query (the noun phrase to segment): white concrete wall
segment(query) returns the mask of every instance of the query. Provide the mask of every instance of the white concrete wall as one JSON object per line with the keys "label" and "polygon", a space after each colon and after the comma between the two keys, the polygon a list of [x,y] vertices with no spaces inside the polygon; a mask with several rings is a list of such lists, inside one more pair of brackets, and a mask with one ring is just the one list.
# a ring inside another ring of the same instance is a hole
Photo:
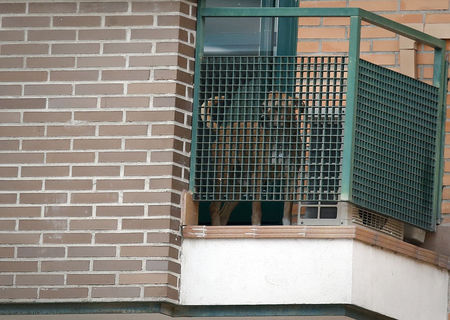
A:
{"label": "white concrete wall", "polygon": [[402,320],[447,320],[448,273],[431,265],[422,263],[398,254],[352,240],[278,239],[184,239],[182,247],[182,260],[180,302],[185,305],[308,304],[352,304]]}

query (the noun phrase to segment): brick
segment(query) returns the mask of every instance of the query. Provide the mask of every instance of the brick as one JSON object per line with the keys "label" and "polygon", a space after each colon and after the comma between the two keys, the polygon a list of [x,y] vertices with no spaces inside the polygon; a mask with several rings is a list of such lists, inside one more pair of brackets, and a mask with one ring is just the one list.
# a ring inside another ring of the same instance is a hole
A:
{"label": "brick", "polygon": [[64,140],[60,139],[56,140],[48,139],[50,140],[24,140],[22,144],[22,150],[32,150],[36,151],[41,150],[68,150],[70,147],[70,140]]}
{"label": "brick", "polygon": [[74,30],[56,30],[52,29],[54,30],[29,30],[28,33],[28,41],[62,41],[75,40],[76,38],[76,31]]}
{"label": "brick", "polygon": [[450,20],[450,12],[446,12],[448,13],[426,13],[425,18],[425,20],[426,24],[435,23],[448,23]]}
{"label": "brick", "polygon": [[49,45],[47,44],[5,44],[0,47],[0,51],[1,55],[37,55],[48,54],[49,49]]}
{"label": "brick", "polygon": [[122,246],[120,252],[120,256],[123,257],[167,257],[169,254],[169,247],[165,246]]}
{"label": "brick", "polygon": [[188,18],[183,16],[175,15],[158,15],[158,17],[157,22],[158,26],[175,26],[185,28],[185,29],[196,30],[196,20]]}
{"label": "brick", "polygon": [[181,271],[181,267],[179,263],[176,263],[172,261],[158,260],[148,260],[146,263],[146,270],[149,271],[168,271],[176,273],[180,273]]}
{"label": "brick", "polygon": [[43,122],[41,123],[48,122],[67,122],[71,120],[71,112],[50,112],[46,111],[48,112],[24,112],[23,118],[24,118],[23,122]]}
{"label": "brick", "polygon": [[29,286],[51,285],[60,285],[64,284],[64,275],[16,275],[16,285]]}
{"label": "brick", "polygon": [[127,92],[130,94],[172,94],[185,95],[185,86],[181,84],[172,82],[154,82],[152,83],[134,83],[128,84],[128,88]]}
{"label": "brick", "polygon": [[52,137],[64,137],[71,136],[69,137],[84,136],[91,136],[95,135],[95,126],[86,126],[74,125],[72,126],[49,126],[47,130],[47,136]]}
{"label": "brick", "polygon": [[[72,55],[77,54],[93,54],[100,53],[100,44],[96,43],[78,43],[74,44],[58,44],[56,43],[51,45],[51,53],[54,54],[68,54]],[[79,18],[77,17],[72,17],[75,18]]]}
{"label": "brick", "polygon": [[178,227],[178,222],[173,221],[175,220],[165,219],[123,219],[122,226],[123,230],[132,229],[136,230],[143,229],[148,229],[146,230],[155,229],[175,229],[174,226],[177,225]]}
{"label": "brick", "polygon": [[145,185],[145,180],[143,179],[114,179],[102,180],[98,179],[96,185],[97,190],[123,190],[144,189]]}
{"label": "brick", "polygon": [[67,284],[70,285],[103,285],[114,284],[115,282],[115,275],[113,274],[68,274],[67,277]]}
{"label": "brick", "polygon": [[44,210],[44,216],[47,217],[91,217],[92,215],[92,207],[88,206],[46,206]]}
{"label": "brick", "polygon": [[36,137],[43,136],[44,134],[44,127],[40,126],[3,126],[1,127],[0,128],[0,136],[7,137]]}
{"label": "brick", "polygon": [[[16,96],[21,95],[22,89],[21,85],[0,85],[0,96]],[[17,122],[15,118],[15,120],[10,120],[5,117],[9,114],[5,113],[1,114],[0,122]],[[14,113],[9,113],[10,116]]]}
{"label": "brick", "polygon": [[114,217],[135,216],[143,216],[144,214],[144,206],[131,206],[121,205],[119,206],[97,206],[96,211],[96,216],[109,216]]}
{"label": "brick", "polygon": [[11,41],[23,41],[25,38],[25,32],[23,31],[12,30],[10,31],[0,31],[0,38],[2,42]]}
{"label": "brick", "polygon": [[171,175],[173,172],[173,167],[170,165],[128,165],[130,166],[125,166],[124,174],[127,176],[148,176],[167,175]]}
{"label": "brick", "polygon": [[79,219],[81,220],[72,220],[70,223],[70,230],[83,230],[81,231],[90,230],[116,230],[117,228],[117,220],[115,219],[101,219],[89,220],[85,220]]}
{"label": "brick", "polygon": [[127,12],[128,10],[128,3],[126,2],[81,2],[80,5],[79,11],[83,13],[100,13],[100,12],[104,13]]}
{"label": "brick", "polygon": [[152,53],[152,44],[150,43],[134,42],[127,42],[125,43],[105,43],[103,49],[104,54],[124,53],[122,54],[129,53],[148,54]]}
{"label": "brick", "polygon": [[47,153],[46,163],[90,163],[94,162],[95,158],[95,153],[93,152],[50,152],[52,153]]}
{"label": "brick", "polygon": [[174,144],[174,143],[173,139],[158,139],[150,138],[148,139],[127,139],[125,144],[125,148],[127,149],[134,150],[138,149],[151,150],[158,150],[169,149],[173,148]]}
{"label": "brick", "polygon": [[92,290],[92,297],[95,298],[135,298],[140,297],[140,293],[141,289],[138,287],[94,287]]}
{"label": "brick", "polygon": [[3,151],[15,151],[19,150],[19,140],[0,140],[0,150]]}
{"label": "brick", "polygon": [[0,299],[36,299],[37,297],[37,288],[0,288]]}
{"label": "brick", "polygon": [[102,97],[101,100],[101,107],[104,108],[148,108],[149,106],[149,98],[147,97]]}
{"label": "brick", "polygon": [[144,26],[153,25],[153,16],[151,15],[123,15],[119,16],[106,16],[105,19],[105,26],[109,27],[112,26]]}
{"label": "brick", "polygon": [[88,271],[89,269],[90,262],[86,260],[65,260],[63,261],[42,261],[41,264],[41,268],[42,272],[51,272],[60,271],[58,272],[67,271]]}
{"label": "brick", "polygon": [[68,176],[69,174],[69,167],[67,166],[23,166],[21,172],[21,176],[24,177],[49,177],[64,176]]}
{"label": "brick", "polygon": [[12,275],[0,275],[0,286],[12,286],[13,284],[14,276]]}
{"label": "brick", "polygon": [[123,203],[146,203],[150,202],[159,203],[172,202],[179,203],[179,196],[168,192],[124,192],[123,199]]}
{"label": "brick", "polygon": [[143,233],[97,233],[95,236],[95,243],[98,244],[120,244],[139,243],[143,243],[144,235]]}
{"label": "brick", "polygon": [[[14,247],[0,247],[0,258],[13,258],[14,256]],[[37,264],[36,262],[35,267],[33,270],[28,270],[31,271],[36,271],[37,269]],[[1,268],[0,266],[0,270],[2,270]],[[1,267],[1,262],[0,265]]]}
{"label": "brick", "polygon": [[102,80],[107,81],[117,81],[121,80],[125,81],[136,80],[149,80],[150,76],[150,71],[146,70],[106,70],[102,71]]}
{"label": "brick", "polygon": [[94,81],[98,79],[99,73],[98,71],[90,70],[82,70],[78,71],[51,71],[50,74],[50,80],[53,81]]}
{"label": "brick", "polygon": [[104,95],[123,94],[123,84],[113,83],[115,84],[105,84],[101,83],[103,84],[77,84],[75,87],[75,94],[78,95]]}
{"label": "brick", "polygon": [[155,122],[170,121],[174,119],[175,117],[175,111],[127,111],[126,114],[126,121],[129,122],[139,121],[142,122]]}
{"label": "brick", "polygon": [[146,125],[101,125],[103,126],[99,126],[99,135],[102,136],[121,136],[119,137],[128,136],[146,136],[148,132],[148,126]]}
{"label": "brick", "polygon": [[131,67],[147,67],[168,66],[175,66],[182,65],[182,61],[180,57],[175,55],[160,55],[156,56],[131,56],[129,59],[129,63]]}
{"label": "brick", "polygon": [[58,27],[97,27],[101,26],[101,17],[99,16],[82,16],[76,15],[78,16],[54,16],[53,19],[53,26]]}
{"label": "brick", "polygon": [[384,15],[385,17],[395,21],[403,24],[416,23],[423,23],[423,14],[418,13],[418,14],[409,13],[393,14],[389,13],[388,15]]}
{"label": "brick", "polygon": [[186,100],[176,97],[155,97],[153,100],[153,107],[163,107],[165,108],[169,107],[173,107],[191,112],[192,110],[192,103]]}
{"label": "brick", "polygon": [[144,297],[167,297],[168,295],[168,288],[165,286],[156,286],[152,287],[145,287],[144,290]]}
{"label": "brick", "polygon": [[380,38],[395,38],[395,33],[392,32],[379,27],[369,26],[363,26],[361,29],[361,38],[375,38],[373,39]]}
{"label": "brick", "polygon": [[[22,57],[0,57],[0,69],[3,68],[9,69],[12,68],[22,68],[24,64],[24,62],[23,64],[24,58]],[[0,53],[1,51],[1,46],[0,48]]]}
{"label": "brick", "polygon": [[112,246],[77,246],[75,247],[69,247],[68,250],[68,257],[86,257],[90,258],[99,257],[115,257],[116,255],[116,248]]}
{"label": "brick", "polygon": [[3,28],[14,27],[49,27],[50,25],[50,18],[48,17],[43,17],[23,16],[14,16],[10,17],[3,17],[2,22],[2,26]]}
{"label": "brick", "polygon": [[188,84],[192,84],[193,82],[193,75],[190,74],[179,70],[161,69],[156,69],[154,72],[154,76],[155,80],[176,80],[184,82]]}
{"label": "brick", "polygon": [[0,167],[0,177],[4,178],[7,177],[17,177],[18,175],[18,168],[16,167]]}
{"label": "brick", "polygon": [[380,65],[395,65],[396,63],[396,56],[393,54],[367,54],[363,53],[360,57],[370,62]]}
{"label": "brick", "polygon": [[399,42],[396,40],[374,40],[372,45],[373,51],[398,51],[399,49]]}
{"label": "brick", "polygon": [[31,82],[46,81],[47,79],[47,72],[45,71],[0,71],[0,82]]}
{"label": "brick", "polygon": [[125,58],[121,56],[107,56],[103,57],[79,57],[77,60],[77,65],[79,68],[84,67],[88,68],[91,67],[96,67],[94,68],[103,67],[125,67]]}
{"label": "brick", "polygon": [[154,244],[168,243],[172,243],[170,234],[166,233],[156,232],[148,232],[147,237],[147,243]]}
{"label": "brick", "polygon": [[48,101],[49,108],[96,108],[97,106],[97,98],[49,98]]}
{"label": "brick", "polygon": [[40,246],[38,247],[21,247],[17,248],[17,257],[20,258],[44,258],[42,257],[49,258],[61,258],[65,256],[65,248],[61,247],[46,247]]}
{"label": "brick", "polygon": [[29,6],[29,13],[75,13],[77,8],[76,3],[53,2],[52,2],[45,2],[41,3],[30,3]]}
{"label": "brick", "polygon": [[430,0],[426,1],[416,0],[401,0],[400,3],[400,10],[445,10],[449,9],[449,2],[445,0]]}
{"label": "brick", "polygon": [[188,129],[180,126],[168,124],[162,125],[158,125],[154,124],[153,126],[152,124],[152,136],[169,135],[173,135],[178,137],[190,139],[191,135],[191,129]]}
{"label": "brick", "polygon": [[41,211],[40,207],[0,207],[0,215],[2,218],[19,217],[38,217],[41,215]]}
{"label": "brick", "polygon": [[129,162],[145,162],[147,158],[147,153],[145,152],[99,152],[98,162],[104,162],[102,163],[109,162],[122,162],[120,163]]}
{"label": "brick", "polygon": [[39,194],[33,193],[21,193],[20,196],[20,203],[23,204],[47,204],[66,203],[67,201],[67,194],[65,193],[37,193]]}
{"label": "brick", "polygon": [[0,191],[16,191],[35,190],[41,190],[42,186],[42,181],[36,180],[1,180],[0,187]]}
{"label": "brick", "polygon": [[[16,224],[16,220],[6,220],[2,219],[0,225],[0,230],[5,231],[15,231]],[[3,195],[1,193],[0,196],[0,200],[1,200]]]}
{"label": "brick", "polygon": [[0,12],[4,14],[13,13],[25,13],[26,9],[26,3],[0,3]]}
{"label": "brick", "polygon": [[135,273],[133,274],[120,274],[119,279],[119,284],[126,284],[124,285],[133,284],[164,284],[168,283],[168,275],[164,273]]}
{"label": "brick", "polygon": [[320,27],[300,27],[298,32],[299,38],[304,39],[315,39],[319,38],[324,39],[345,39],[345,28],[343,27],[326,27],[328,28]]}
{"label": "brick", "polygon": [[26,59],[26,66],[29,68],[71,68],[75,66],[75,58],[73,57],[31,57]]}
{"label": "brick", "polygon": [[142,261],[140,260],[130,260],[126,259],[128,260],[98,260],[93,262],[93,271],[138,271],[142,270]]}
{"label": "brick", "polygon": [[155,29],[131,29],[131,39],[134,40],[140,39],[141,40],[181,40],[182,37],[179,29],[159,28]]}
{"label": "brick", "polygon": [[349,7],[358,7],[363,9],[366,10],[374,12],[379,11],[397,11],[398,0],[385,0],[372,1],[350,0],[349,5]]}
{"label": "brick", "polygon": [[33,231],[34,230],[40,231],[41,230],[66,230],[67,228],[67,221],[65,220],[46,220],[48,219],[43,220],[39,219],[28,219],[26,220],[19,220],[19,230]]}
{"label": "brick", "polygon": [[72,193],[71,199],[71,203],[114,203],[118,201],[118,193],[114,192],[99,192],[95,193]]}
{"label": "brick", "polygon": [[119,139],[75,139],[74,142],[73,146],[74,150],[97,150],[116,149],[120,149],[121,147],[121,140]]}
{"label": "brick", "polygon": [[80,167],[74,166],[72,170],[72,174],[74,177],[89,176],[119,176],[120,174],[120,167],[118,166],[78,166]]}
{"label": "brick", "polygon": [[79,40],[125,40],[126,38],[126,31],[122,29],[112,29],[108,28],[110,29],[97,29],[83,30],[79,30],[79,32],[78,36]]}
{"label": "brick", "polygon": [[37,262],[35,261],[0,261],[0,271],[3,272],[36,272],[38,269]]}
{"label": "brick", "polygon": [[72,179],[74,180],[46,180],[45,183],[45,190],[92,190],[93,186],[93,181],[91,180],[76,180]]}
{"label": "brick", "polygon": [[91,243],[92,234],[88,233],[45,233],[43,236],[43,243],[46,244],[87,244]]}
{"label": "brick", "polygon": [[[15,204],[17,200],[17,194],[13,193],[9,194],[0,194],[0,204]],[[1,224],[0,227],[1,229]]]}
{"label": "brick", "polygon": [[0,152],[0,164],[10,164],[29,163],[27,164],[36,163],[43,163],[44,159],[44,155],[41,153],[29,153],[22,152],[18,153],[11,153],[1,154]]}
{"label": "brick", "polygon": [[346,41],[323,41],[322,44],[322,51],[325,52],[348,52],[348,42]]}
{"label": "brick", "polygon": [[42,299],[50,299],[54,300],[61,299],[78,299],[87,298],[88,296],[88,288],[40,288],[39,291],[39,298]]}
{"label": "brick", "polygon": [[27,95],[45,95],[50,96],[67,95],[71,95],[72,93],[72,84],[43,84],[41,85],[25,85],[24,88],[24,94]]}
{"label": "brick", "polygon": [[189,165],[189,158],[183,155],[179,154],[175,152],[167,151],[156,151],[151,153],[151,161],[158,162],[172,162],[188,167]]}
{"label": "brick", "polygon": [[[181,7],[180,6],[180,2],[176,1],[155,1],[149,2],[141,1],[139,2],[133,2],[132,5],[132,11],[135,12],[153,12],[157,13],[164,12],[180,12]],[[190,12],[182,11],[187,14]]]}
{"label": "brick", "polygon": [[98,121],[102,122],[113,121],[113,122],[122,121],[123,113],[122,111],[76,111],[74,114],[74,120],[79,121],[87,121],[91,122]]}

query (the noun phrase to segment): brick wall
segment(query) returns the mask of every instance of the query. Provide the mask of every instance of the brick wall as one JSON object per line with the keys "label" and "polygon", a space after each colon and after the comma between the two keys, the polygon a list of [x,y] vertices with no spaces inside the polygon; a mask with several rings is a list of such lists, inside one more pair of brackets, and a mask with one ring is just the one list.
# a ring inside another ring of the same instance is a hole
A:
{"label": "brick wall", "polygon": [[180,227],[180,193],[187,188],[189,159],[192,83],[196,5],[195,1],[66,1],[54,2],[0,1],[0,301],[58,301],[157,300],[174,301],[178,300]]}

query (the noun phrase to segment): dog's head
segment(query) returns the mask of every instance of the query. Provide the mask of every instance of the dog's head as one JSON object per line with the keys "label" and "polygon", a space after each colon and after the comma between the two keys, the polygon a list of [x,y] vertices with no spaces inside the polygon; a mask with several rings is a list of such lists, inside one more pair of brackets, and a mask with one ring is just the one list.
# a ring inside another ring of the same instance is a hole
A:
{"label": "dog's head", "polygon": [[264,123],[264,127],[277,128],[292,128],[296,127],[296,124],[302,110],[303,104],[301,100],[297,97],[288,96],[286,93],[270,92],[266,100],[264,101],[263,106],[264,110],[261,119]]}

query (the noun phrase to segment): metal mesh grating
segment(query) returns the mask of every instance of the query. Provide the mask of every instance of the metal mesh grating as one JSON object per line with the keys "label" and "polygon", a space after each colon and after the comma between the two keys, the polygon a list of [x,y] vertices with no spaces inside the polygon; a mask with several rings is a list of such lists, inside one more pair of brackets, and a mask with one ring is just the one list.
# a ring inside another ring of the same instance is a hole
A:
{"label": "metal mesh grating", "polygon": [[373,212],[369,211],[353,206],[352,211],[352,221],[355,223],[381,232],[395,237],[399,239],[403,239],[403,226],[402,222],[389,218],[385,216],[379,215]]}
{"label": "metal mesh grating", "polygon": [[199,97],[197,104],[198,121],[196,125],[196,142],[194,185],[194,200],[234,201],[257,200],[306,201],[338,200],[340,189],[341,161],[344,113],[346,95],[347,57],[221,57],[209,56],[202,59],[200,74]]}
{"label": "metal mesh grating", "polygon": [[427,229],[432,229],[433,215],[432,209],[434,160],[435,156],[435,142],[437,131],[438,99],[438,88],[360,59],[358,102],[356,115],[353,179],[353,202],[359,206],[409,223]]}

